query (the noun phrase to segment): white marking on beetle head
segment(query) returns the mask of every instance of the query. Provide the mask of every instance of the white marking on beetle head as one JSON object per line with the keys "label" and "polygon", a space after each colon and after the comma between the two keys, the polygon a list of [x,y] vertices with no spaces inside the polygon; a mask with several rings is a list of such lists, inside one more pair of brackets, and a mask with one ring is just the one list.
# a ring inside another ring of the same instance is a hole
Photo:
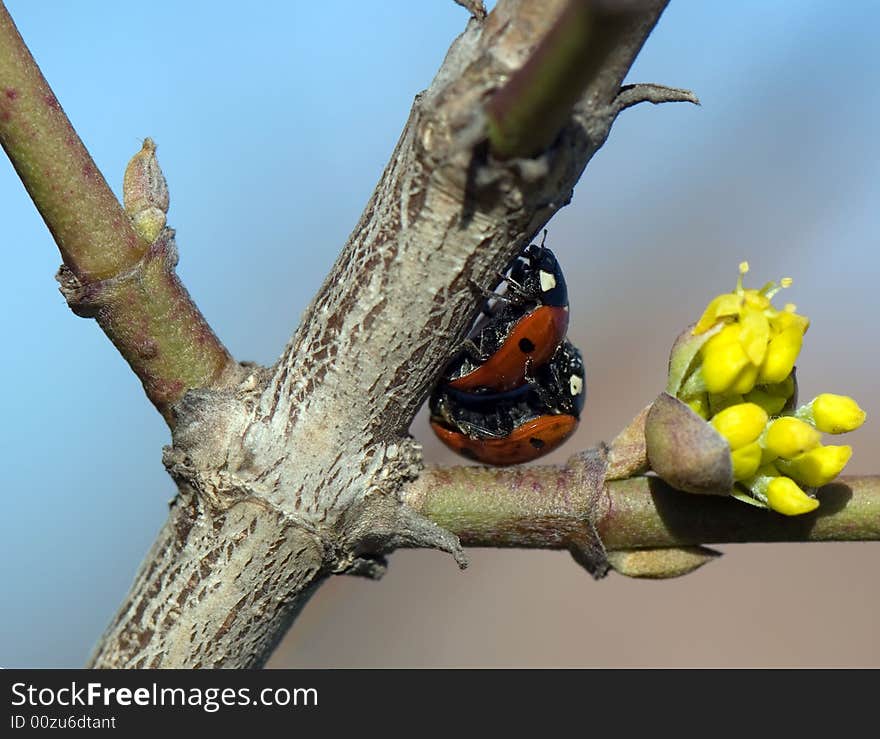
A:
{"label": "white marking on beetle head", "polygon": [[546,292],[556,287],[557,283],[554,274],[541,270],[539,272],[540,285],[542,292]]}
{"label": "white marking on beetle head", "polygon": [[582,393],[583,387],[583,381],[580,377],[576,375],[572,375],[570,378],[570,391],[572,396],[576,396]]}

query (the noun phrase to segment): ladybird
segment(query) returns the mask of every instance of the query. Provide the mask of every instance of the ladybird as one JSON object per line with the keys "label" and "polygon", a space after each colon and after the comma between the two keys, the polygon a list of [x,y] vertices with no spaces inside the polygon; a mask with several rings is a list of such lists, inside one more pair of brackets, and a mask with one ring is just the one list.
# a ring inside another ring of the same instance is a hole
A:
{"label": "ladybird", "polygon": [[444,444],[463,456],[476,461],[495,466],[507,466],[531,461],[555,449],[573,433],[579,421],[571,415],[544,415],[529,420],[514,429],[508,436],[500,438],[474,438],[431,421],[431,425],[435,433]]}
{"label": "ladybird", "polygon": [[518,256],[505,279],[507,290],[505,294],[496,296],[495,310],[484,310],[485,319],[476,325],[466,343],[466,347],[455,356],[445,370],[442,382],[459,391],[506,391],[522,385],[528,372],[548,362],[565,337],[569,320],[567,287],[559,264],[551,250],[542,245],[531,244]]}
{"label": "ladybird", "polygon": [[442,442],[461,455],[490,465],[503,466],[531,461],[557,448],[576,430],[584,403],[586,388],[584,367],[581,354],[568,340],[564,340],[547,363],[538,368],[521,386],[508,391],[476,393],[458,390],[449,384],[441,384],[430,398],[431,427]]}

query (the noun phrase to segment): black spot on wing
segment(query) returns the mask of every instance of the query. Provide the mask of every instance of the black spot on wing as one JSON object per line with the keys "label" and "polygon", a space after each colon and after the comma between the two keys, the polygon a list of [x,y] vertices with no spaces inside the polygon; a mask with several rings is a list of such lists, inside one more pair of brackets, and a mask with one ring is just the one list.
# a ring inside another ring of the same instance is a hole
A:
{"label": "black spot on wing", "polygon": [[529,354],[535,350],[535,345],[532,341],[527,338],[521,338],[518,344],[520,351],[525,354]]}

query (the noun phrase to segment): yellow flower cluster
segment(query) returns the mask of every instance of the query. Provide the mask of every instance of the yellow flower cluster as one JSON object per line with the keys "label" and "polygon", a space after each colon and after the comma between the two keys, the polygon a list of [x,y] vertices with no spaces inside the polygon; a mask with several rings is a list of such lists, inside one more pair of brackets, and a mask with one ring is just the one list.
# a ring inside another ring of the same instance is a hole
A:
{"label": "yellow flower cluster", "polygon": [[692,330],[694,336],[705,335],[694,365],[676,394],[714,427],[729,443],[737,498],[790,516],[810,512],[820,505],[813,490],[831,481],[839,474],[853,453],[850,446],[821,445],[821,433],[840,434],[856,429],[865,421],[865,412],[848,396],[822,394],[801,408],[793,409],[795,392],[794,367],[809,322],[791,303],[777,311],[770,301],[779,290],[792,284],[789,278],[769,283],[759,290],[743,288],[742,279],[749,266],[743,262],[735,291],[715,297]]}

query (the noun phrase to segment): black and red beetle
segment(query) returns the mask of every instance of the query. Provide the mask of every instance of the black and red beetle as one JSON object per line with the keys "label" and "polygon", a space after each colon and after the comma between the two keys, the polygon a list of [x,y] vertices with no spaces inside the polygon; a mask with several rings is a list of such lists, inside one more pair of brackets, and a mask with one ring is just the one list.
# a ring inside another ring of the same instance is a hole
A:
{"label": "black and red beetle", "polygon": [[580,352],[565,339],[548,362],[540,366],[518,387],[508,391],[475,393],[460,391],[448,384],[439,385],[430,399],[431,427],[442,442],[462,456],[488,464],[502,466],[531,461],[553,450],[563,443],[576,429],[585,398],[586,387],[584,366]]}
{"label": "black and red beetle", "polygon": [[507,290],[504,295],[497,295],[494,309],[485,312],[487,317],[475,327],[463,348],[448,365],[441,382],[459,391],[504,391],[518,387],[524,382],[530,367],[535,368],[549,361],[565,337],[569,320],[568,293],[563,273],[553,253],[542,244],[531,244],[518,256],[505,280]]}

